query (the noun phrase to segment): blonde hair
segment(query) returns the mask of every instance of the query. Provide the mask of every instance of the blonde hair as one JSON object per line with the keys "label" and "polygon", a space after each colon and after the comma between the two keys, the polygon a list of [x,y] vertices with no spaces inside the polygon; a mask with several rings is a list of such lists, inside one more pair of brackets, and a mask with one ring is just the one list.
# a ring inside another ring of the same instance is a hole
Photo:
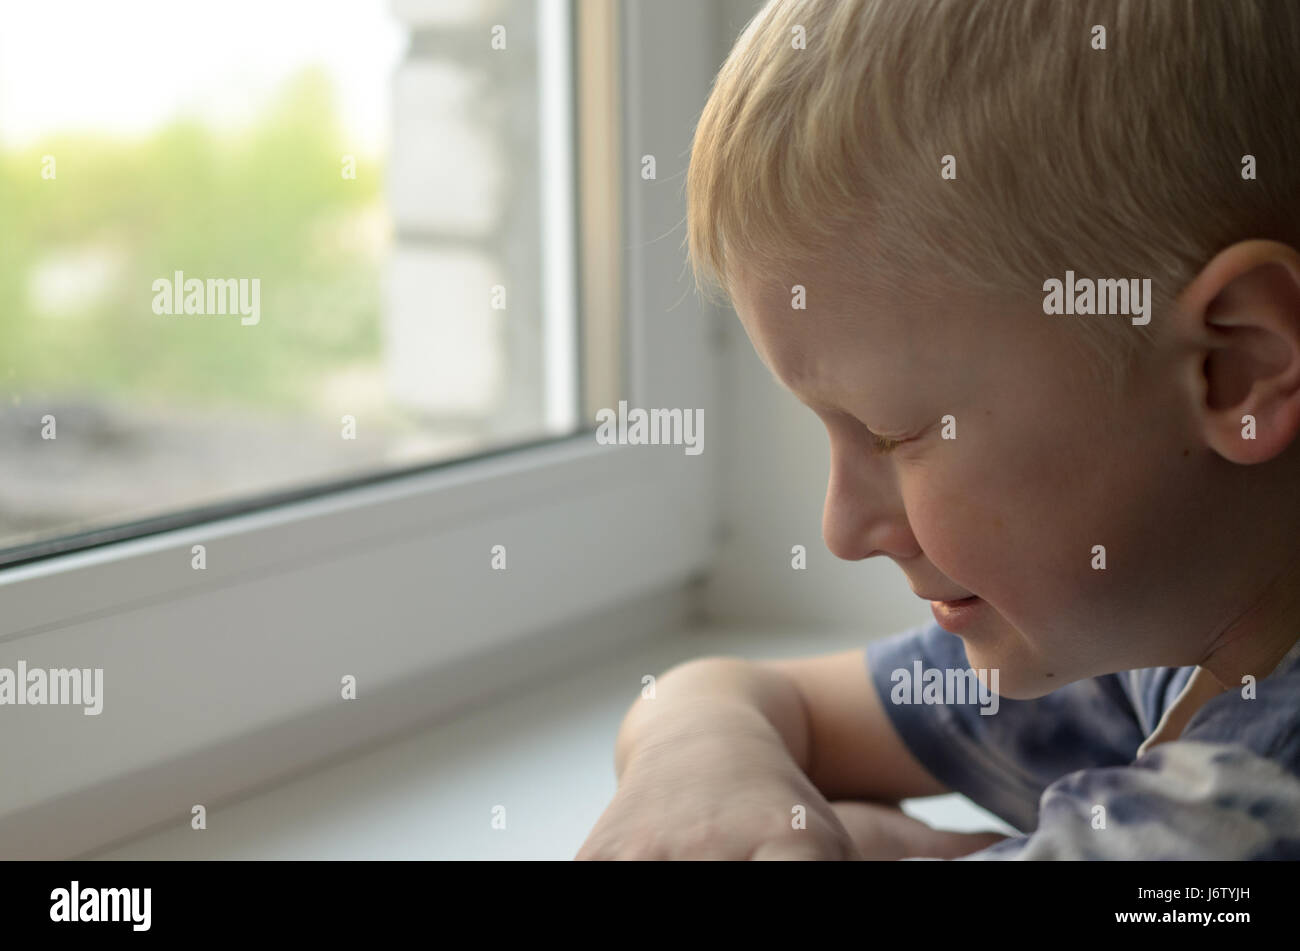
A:
{"label": "blonde hair", "polygon": [[[696,129],[687,181],[689,253],[699,289],[715,284],[730,293],[740,265],[746,273],[771,274],[849,253],[865,263],[847,276],[856,287],[924,296],[919,277],[929,273],[1008,300],[1042,299],[1042,282],[1072,269],[1080,277],[1151,277],[1154,316],[1148,328],[1113,318],[1071,318],[1112,361],[1158,329],[1160,314],[1217,251],[1239,240],[1264,237],[1300,246],[1300,4],[1262,0],[1071,0],[771,0],[746,27],[721,70]],[[1255,156],[1258,179],[1242,179],[1245,155]],[[955,158],[956,180],[939,175],[944,155]],[[1105,27],[1105,49],[1093,48],[1096,25]],[[867,272],[867,248],[880,269]]]}

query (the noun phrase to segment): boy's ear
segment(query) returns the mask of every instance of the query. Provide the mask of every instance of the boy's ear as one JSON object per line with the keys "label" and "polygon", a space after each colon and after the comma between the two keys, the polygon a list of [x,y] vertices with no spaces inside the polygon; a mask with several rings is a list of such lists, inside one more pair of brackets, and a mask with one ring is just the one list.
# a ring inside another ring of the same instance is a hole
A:
{"label": "boy's ear", "polygon": [[1272,241],[1248,240],[1222,250],[1179,295],[1176,319],[1180,336],[1192,343],[1196,359],[1193,370],[1198,402],[1196,424],[1207,446],[1229,461],[1247,465],[1268,461],[1288,449],[1300,431],[1300,255],[1290,246]]}

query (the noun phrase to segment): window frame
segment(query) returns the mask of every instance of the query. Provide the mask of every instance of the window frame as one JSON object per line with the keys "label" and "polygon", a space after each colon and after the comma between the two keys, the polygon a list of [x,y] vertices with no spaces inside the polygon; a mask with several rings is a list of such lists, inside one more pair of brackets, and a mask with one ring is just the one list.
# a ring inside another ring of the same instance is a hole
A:
{"label": "window frame", "polygon": [[[715,547],[714,455],[667,446],[601,446],[590,431],[573,437],[386,479],[268,508],[0,569],[0,667],[104,667],[104,712],[86,718],[79,708],[34,708],[0,719],[0,760],[21,766],[25,781],[0,785],[0,856],[17,857],[5,842],[57,842],[63,855],[78,853],[138,830],[147,817],[124,801],[134,776],[155,786],[169,767],[285,724],[338,714],[341,675],[356,675],[358,696],[348,716],[371,721],[372,733],[425,719],[437,708],[437,697],[396,711],[362,701],[471,658],[524,643],[542,629],[553,630],[666,590],[682,590],[708,567]],[[622,335],[627,361],[621,398],[638,407],[710,408],[717,366],[711,309],[693,293],[679,240],[691,135],[715,69],[716,10],[695,0],[610,0],[618,22],[618,87],[624,118],[620,144]],[[233,761],[218,788],[247,788],[307,764],[287,750],[273,763],[263,756]],[[94,821],[67,813],[76,798],[110,786],[118,793],[98,800]],[[658,179],[642,181],[640,155],[657,155]],[[491,570],[491,547],[506,546],[507,570]],[[601,294],[580,283],[585,305],[610,296],[608,279]],[[206,569],[191,568],[193,545],[206,547]],[[587,632],[594,648],[614,634]],[[336,750],[317,743],[311,761]],[[338,743],[356,745],[355,731]]]}

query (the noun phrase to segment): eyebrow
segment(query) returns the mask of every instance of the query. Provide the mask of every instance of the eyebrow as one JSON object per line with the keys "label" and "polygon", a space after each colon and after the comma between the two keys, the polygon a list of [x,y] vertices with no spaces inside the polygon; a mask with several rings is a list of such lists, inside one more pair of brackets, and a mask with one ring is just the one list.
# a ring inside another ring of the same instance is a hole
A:
{"label": "eyebrow", "polygon": [[822,398],[825,394],[814,394],[802,395],[779,378],[772,367],[764,361],[760,361],[768,371],[770,376],[780,388],[790,393],[803,405],[816,413],[821,413],[832,415],[846,416],[852,419],[872,436],[878,435],[872,431],[852,413],[835,405],[833,401]]}
{"label": "eyebrow", "polygon": [[794,391],[789,390],[796,399],[808,408],[816,413],[845,417],[851,420],[865,432],[868,437],[875,439],[897,439],[902,437],[892,435],[878,434],[852,413],[815,398],[806,399]]}
{"label": "eyebrow", "polygon": [[873,437],[878,435],[852,413],[844,409],[834,406],[830,402],[815,398],[805,398],[790,390],[797,400],[815,413],[824,415],[846,417],[851,420]]}
{"label": "eyebrow", "polygon": [[844,410],[835,406],[831,401],[820,398],[817,394],[803,395],[781,384],[785,388],[800,402],[813,411],[826,413],[847,415]]}

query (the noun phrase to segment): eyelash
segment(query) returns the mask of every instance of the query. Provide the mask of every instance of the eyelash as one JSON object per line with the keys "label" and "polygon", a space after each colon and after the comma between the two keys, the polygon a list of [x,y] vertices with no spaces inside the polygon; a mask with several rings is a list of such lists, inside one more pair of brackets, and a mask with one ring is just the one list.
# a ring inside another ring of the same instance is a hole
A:
{"label": "eyelash", "polygon": [[900,445],[900,441],[879,436],[873,433],[871,436],[873,447],[876,454],[881,455],[887,454],[895,449]]}

